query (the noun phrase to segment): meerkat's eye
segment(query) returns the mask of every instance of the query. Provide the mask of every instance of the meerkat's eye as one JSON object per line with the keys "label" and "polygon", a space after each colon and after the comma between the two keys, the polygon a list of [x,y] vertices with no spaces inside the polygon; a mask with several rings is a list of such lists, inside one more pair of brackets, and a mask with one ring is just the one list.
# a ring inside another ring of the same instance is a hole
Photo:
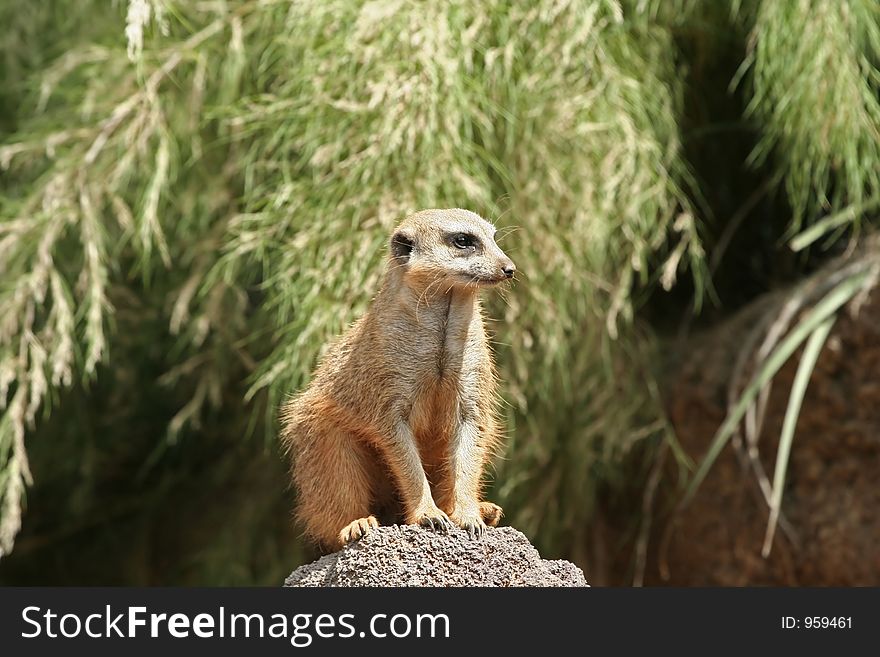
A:
{"label": "meerkat's eye", "polygon": [[477,245],[477,239],[472,235],[461,233],[452,236],[451,241],[456,248],[464,250],[465,249],[475,248]]}

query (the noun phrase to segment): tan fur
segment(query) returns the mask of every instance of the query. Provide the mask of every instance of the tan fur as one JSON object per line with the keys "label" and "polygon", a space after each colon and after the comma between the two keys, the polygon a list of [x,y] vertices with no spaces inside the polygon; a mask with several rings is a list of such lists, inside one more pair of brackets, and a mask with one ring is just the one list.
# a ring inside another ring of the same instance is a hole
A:
{"label": "tan fur", "polygon": [[[309,535],[326,549],[333,549],[368,532],[378,521],[416,523],[444,531],[454,523],[477,536],[501,518],[501,508],[480,500],[482,471],[502,435],[496,415],[496,380],[478,295],[481,289],[501,282],[513,276],[513,264],[494,242],[494,227],[474,213],[458,209],[421,211],[406,218],[394,232],[383,285],[368,310],[327,353],[306,390],[289,401],[282,410],[282,441],[292,460],[292,479],[298,493],[298,517]],[[472,234],[478,240],[473,249],[454,245],[455,235]]]}

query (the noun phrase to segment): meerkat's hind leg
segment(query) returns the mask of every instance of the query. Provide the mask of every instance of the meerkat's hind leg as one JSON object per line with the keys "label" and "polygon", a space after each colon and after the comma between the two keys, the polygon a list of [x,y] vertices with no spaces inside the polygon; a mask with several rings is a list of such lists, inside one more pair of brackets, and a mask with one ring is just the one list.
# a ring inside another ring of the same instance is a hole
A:
{"label": "meerkat's hind leg", "polygon": [[503,516],[504,516],[502,508],[498,505],[488,501],[484,501],[479,503],[480,515],[487,526],[496,527]]}
{"label": "meerkat's hind leg", "polygon": [[298,516],[309,534],[325,549],[338,550],[345,544],[359,538],[379,524],[374,515],[373,492],[374,484],[369,453],[356,437],[333,426],[313,427],[309,433],[310,442],[297,455],[294,467],[294,477],[298,492]]}

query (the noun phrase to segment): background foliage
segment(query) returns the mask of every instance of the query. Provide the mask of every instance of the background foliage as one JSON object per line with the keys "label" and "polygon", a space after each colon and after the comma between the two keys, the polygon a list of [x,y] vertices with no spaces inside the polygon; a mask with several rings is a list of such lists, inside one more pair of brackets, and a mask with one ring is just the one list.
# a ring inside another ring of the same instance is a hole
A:
{"label": "background foliage", "polygon": [[[880,7],[870,0],[754,1],[539,0],[533,3],[296,0],[0,3],[3,86],[0,90],[0,486],[0,573],[6,581],[141,583],[273,583],[307,556],[289,522],[290,497],[274,440],[276,410],[284,396],[304,385],[323,345],[361,312],[377,288],[388,231],[405,213],[425,207],[468,207],[496,221],[523,277],[491,310],[511,435],[492,490],[514,523],[546,553],[584,560],[598,506],[638,491],[657,445],[674,440],[662,408],[664,355],[682,322],[715,320],[771,286],[801,278],[876,221],[880,190]],[[644,523],[636,508],[628,519],[635,533]]]}

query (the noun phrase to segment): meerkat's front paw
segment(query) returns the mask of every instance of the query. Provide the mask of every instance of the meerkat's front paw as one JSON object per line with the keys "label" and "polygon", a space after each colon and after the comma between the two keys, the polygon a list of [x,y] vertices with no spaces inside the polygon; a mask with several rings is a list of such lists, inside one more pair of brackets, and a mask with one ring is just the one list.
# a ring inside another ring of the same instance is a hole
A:
{"label": "meerkat's front paw", "polygon": [[354,520],[342,529],[339,534],[339,542],[343,546],[362,537],[367,534],[370,530],[378,527],[378,521],[374,516],[370,516]]}
{"label": "meerkat's front paw", "polygon": [[504,514],[502,508],[498,505],[488,501],[484,501],[479,503],[480,515],[487,526],[496,527]]}
{"label": "meerkat's front paw", "polygon": [[486,533],[486,524],[481,516],[479,509],[476,508],[470,511],[460,513],[457,511],[451,515],[451,520],[459,527],[467,531],[469,535],[472,539],[476,538],[480,538]]}
{"label": "meerkat's front paw", "polygon": [[426,528],[445,533],[452,529],[454,525],[443,511],[436,507],[415,513],[414,523]]}

